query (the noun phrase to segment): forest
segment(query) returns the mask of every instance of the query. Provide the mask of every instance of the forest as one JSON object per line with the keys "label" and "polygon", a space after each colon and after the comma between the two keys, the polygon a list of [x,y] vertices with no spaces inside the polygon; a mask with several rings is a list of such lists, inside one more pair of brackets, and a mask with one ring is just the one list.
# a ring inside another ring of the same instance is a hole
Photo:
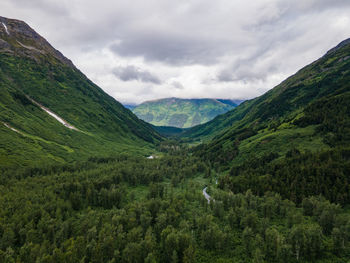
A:
{"label": "forest", "polygon": [[[272,179],[302,162],[307,168],[309,160],[320,158],[320,172],[347,159],[342,167],[345,174],[349,172],[349,151],[337,151],[322,155],[311,155],[307,158],[297,151],[291,151],[283,164],[268,165],[274,155],[254,163],[251,168],[235,167],[225,174],[212,167],[210,163],[204,162],[184,146],[178,146],[174,141],[160,145],[163,156],[152,160],[134,156],[120,155],[108,158],[91,158],[87,161],[63,165],[21,169],[5,169],[1,171],[0,193],[0,262],[198,262],[346,262],[350,255],[350,214],[346,205],[349,193],[347,183],[337,184],[327,193],[318,194],[313,184],[294,192],[305,182],[291,179],[293,175]],[[254,170],[264,169],[272,175],[254,178]],[[209,204],[202,194],[202,190],[206,185],[212,198]],[[322,187],[332,183],[330,178],[325,178]],[[247,179],[243,179],[246,174],[251,174]],[[340,154],[344,159],[338,159]]]}
{"label": "forest", "polygon": [[[67,59],[24,22],[0,17],[2,24],[0,54],[0,263],[76,262],[83,263],[153,263],[158,262],[181,263],[203,262],[306,263],[350,262],[350,57],[350,39],[346,40],[263,95],[244,102],[232,110],[216,117],[207,123],[188,129],[152,126],[141,120],[91,81]],[[39,103],[79,129],[68,129],[39,106]],[[10,34],[3,22],[9,25]]]}

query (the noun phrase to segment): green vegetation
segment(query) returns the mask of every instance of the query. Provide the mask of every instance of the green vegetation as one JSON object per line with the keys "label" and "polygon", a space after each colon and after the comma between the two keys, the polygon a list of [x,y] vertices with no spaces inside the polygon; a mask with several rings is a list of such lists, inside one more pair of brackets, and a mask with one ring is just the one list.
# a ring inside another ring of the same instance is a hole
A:
{"label": "green vegetation", "polygon": [[350,61],[349,57],[350,51],[350,45],[345,45],[326,55],[289,78],[276,87],[260,97],[243,103],[233,110],[212,120],[206,124],[200,125],[187,130],[181,135],[184,140],[197,143],[202,142],[206,143],[198,147],[199,154],[215,157],[217,162],[221,164],[225,163],[229,166],[243,164],[247,159],[258,158],[273,152],[283,157],[291,148],[296,148],[303,152],[310,151],[310,152],[325,151],[341,145],[349,145],[350,117],[350,85]]}
{"label": "green vegetation", "polygon": [[[174,139],[165,140],[149,125],[140,120],[86,78],[76,68],[43,40],[20,39],[26,45],[35,46],[40,52],[24,49],[6,34],[4,39],[12,45],[10,50],[0,50],[0,262],[99,262],[170,262],[174,263],[207,262],[324,262],[350,262],[350,180],[350,45],[341,45],[261,97],[246,102],[206,124],[187,130],[165,127],[156,127],[159,132],[168,136],[182,134],[182,140]],[[42,104],[80,130],[68,129],[46,113],[30,99]],[[204,187],[211,197],[209,204],[202,194]],[[182,115],[175,122],[187,118]],[[145,158],[152,153],[154,158]]]}
{"label": "green vegetation", "polygon": [[[38,165],[38,162],[47,163],[68,162],[76,160],[85,160],[92,155],[107,156],[117,153],[127,152],[146,156],[154,151],[154,144],[162,139],[147,123],[142,121],[94,84],[88,79],[65,58],[61,56],[43,39],[33,39],[24,34],[4,36],[11,49],[0,49],[0,167]],[[43,105],[80,130],[80,131],[71,130],[64,126],[32,102],[30,98]],[[22,22],[9,20],[9,23],[17,23],[20,30],[28,31],[32,34],[37,34]],[[41,50],[42,52],[24,49],[16,40]],[[5,124],[16,129],[20,134],[8,128]]]}
{"label": "green vegetation", "polygon": [[[143,158],[128,156],[119,156],[112,158],[92,158],[87,162],[77,163],[73,165],[31,169],[21,171],[7,170],[2,172],[0,190],[0,262],[223,262],[286,262],[345,262],[350,257],[350,215],[338,205],[332,203],[321,197],[313,197],[303,198],[300,206],[269,191],[260,196],[254,195],[250,190],[230,192],[217,189],[213,183],[217,173],[196,157],[190,157],[186,150],[179,149],[159,159],[150,160]],[[208,184],[210,193],[214,200],[209,205],[200,192]]]}
{"label": "green vegetation", "polygon": [[183,131],[187,130],[185,129],[175,127],[167,126],[156,126],[152,125],[153,129],[163,136],[168,137],[172,137],[180,135]]}
{"label": "green vegetation", "polygon": [[196,125],[208,122],[218,115],[227,112],[238,105],[232,101],[228,100],[204,99],[189,99],[167,98],[158,100],[145,102],[132,109],[132,110],[137,116],[145,121],[158,126],[169,126],[181,128],[185,128],[192,127]]}

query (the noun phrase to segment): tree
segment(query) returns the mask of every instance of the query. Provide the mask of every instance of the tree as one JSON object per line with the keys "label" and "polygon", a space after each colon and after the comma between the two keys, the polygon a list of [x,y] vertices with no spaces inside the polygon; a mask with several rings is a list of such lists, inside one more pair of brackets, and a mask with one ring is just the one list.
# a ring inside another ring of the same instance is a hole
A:
{"label": "tree", "polygon": [[262,263],[264,262],[264,258],[263,254],[259,248],[256,248],[253,253],[253,258],[252,262],[255,263]]}
{"label": "tree", "polygon": [[155,254],[149,253],[145,259],[144,262],[147,263],[157,263],[157,258],[153,255]]}
{"label": "tree", "polygon": [[142,249],[139,243],[128,243],[123,251],[122,258],[123,262],[132,263],[137,263],[142,262]]}
{"label": "tree", "polygon": [[294,253],[295,257],[297,260],[298,261],[302,255],[303,250],[305,246],[306,239],[305,232],[303,225],[294,225],[289,234],[289,241],[292,247],[293,255]]}
{"label": "tree", "polygon": [[191,245],[187,248],[186,248],[184,252],[183,263],[191,263],[195,262],[195,254],[196,252],[194,247],[192,246],[194,245]]}
{"label": "tree", "polygon": [[254,243],[255,235],[251,228],[250,227],[246,227],[243,232],[242,235],[242,241],[245,248],[245,250],[248,256],[250,257],[255,248]]}
{"label": "tree", "polygon": [[176,250],[173,250],[172,256],[171,257],[171,261],[169,262],[174,263],[178,263],[179,261],[179,260]]}
{"label": "tree", "polygon": [[211,249],[222,249],[224,245],[225,237],[224,233],[220,230],[216,224],[212,223],[211,223],[208,228],[208,229],[202,232],[201,237],[202,244],[204,248]]}
{"label": "tree", "polygon": [[254,211],[250,211],[242,218],[241,223],[242,228],[249,227],[254,231],[256,231],[257,230],[259,221],[257,213]]}
{"label": "tree", "polygon": [[317,224],[309,224],[305,226],[306,245],[305,243],[306,255],[308,259],[314,260],[318,257],[320,257],[321,253],[323,250],[323,236],[321,227]]}
{"label": "tree", "polygon": [[267,229],[265,234],[266,248],[266,253],[267,257],[273,260],[277,260],[280,256],[280,253],[281,247],[283,243],[283,236],[273,227],[271,227]]}

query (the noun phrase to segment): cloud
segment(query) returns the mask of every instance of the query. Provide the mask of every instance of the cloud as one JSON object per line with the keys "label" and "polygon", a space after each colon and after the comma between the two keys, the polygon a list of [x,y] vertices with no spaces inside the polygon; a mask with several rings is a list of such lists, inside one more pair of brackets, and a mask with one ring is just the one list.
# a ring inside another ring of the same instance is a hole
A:
{"label": "cloud", "polygon": [[271,75],[279,72],[279,69],[283,66],[280,60],[280,57],[275,55],[280,51],[276,46],[273,53],[269,50],[259,50],[259,54],[257,54],[252,57],[241,59],[241,58],[234,61],[224,69],[218,72],[216,79],[220,82],[229,82],[242,81],[246,82],[265,81]]}
{"label": "cloud", "polygon": [[184,89],[184,87],[181,82],[177,81],[173,81],[175,82],[172,82],[172,84],[175,89],[182,90]]}
{"label": "cloud", "polygon": [[297,70],[320,57],[328,50],[350,36],[350,4],[348,0],[263,0],[255,1],[233,0],[177,0],[134,0],[130,1],[116,0],[68,0],[58,1],[50,0],[0,0],[1,15],[24,20],[42,35],[55,47],[72,60],[77,67],[107,92],[120,101],[137,102],[165,97],[201,97],[224,98],[253,98],[272,88]]}
{"label": "cloud", "polygon": [[19,6],[22,10],[23,8],[34,11],[33,10],[37,9],[38,5],[40,8],[53,15],[67,16],[69,14],[69,10],[68,6],[60,4],[57,1],[53,0],[33,0],[29,1],[25,0],[16,0],[15,6]]}
{"label": "cloud", "polygon": [[142,82],[158,84],[162,84],[159,78],[153,75],[149,72],[144,70],[142,70],[134,66],[129,66],[123,67],[122,66],[114,68],[113,73],[114,75],[123,81],[132,81],[134,80]]}
{"label": "cloud", "polygon": [[206,65],[217,63],[219,58],[224,54],[224,48],[222,48],[222,44],[210,38],[204,38],[196,36],[177,35],[170,32],[166,34],[159,32],[151,32],[148,34],[139,34],[131,38],[123,39],[120,43],[111,45],[111,51],[115,52],[118,55],[124,57],[134,57],[141,56],[147,61],[157,61],[171,65],[180,66],[194,64],[202,64]]}

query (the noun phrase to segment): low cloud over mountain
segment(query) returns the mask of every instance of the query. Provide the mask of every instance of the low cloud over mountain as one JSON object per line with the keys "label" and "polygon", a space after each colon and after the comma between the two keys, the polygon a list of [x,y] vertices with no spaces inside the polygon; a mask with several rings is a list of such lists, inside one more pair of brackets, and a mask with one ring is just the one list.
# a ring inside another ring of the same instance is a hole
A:
{"label": "low cloud over mountain", "polygon": [[[219,97],[248,98],[254,97],[273,87],[298,69],[324,54],[328,49],[344,39],[350,37],[350,5],[348,1],[340,0],[330,1],[326,0],[286,1],[278,0],[244,1],[235,0],[203,1],[133,0],[132,3],[119,0],[111,2],[107,0],[95,1],[72,0],[58,3],[52,0],[19,1],[3,0],[0,4],[2,15],[25,20],[45,36],[91,78],[110,94],[123,102],[136,102],[169,96],[180,97]],[[181,90],[174,83],[181,83]]]}

